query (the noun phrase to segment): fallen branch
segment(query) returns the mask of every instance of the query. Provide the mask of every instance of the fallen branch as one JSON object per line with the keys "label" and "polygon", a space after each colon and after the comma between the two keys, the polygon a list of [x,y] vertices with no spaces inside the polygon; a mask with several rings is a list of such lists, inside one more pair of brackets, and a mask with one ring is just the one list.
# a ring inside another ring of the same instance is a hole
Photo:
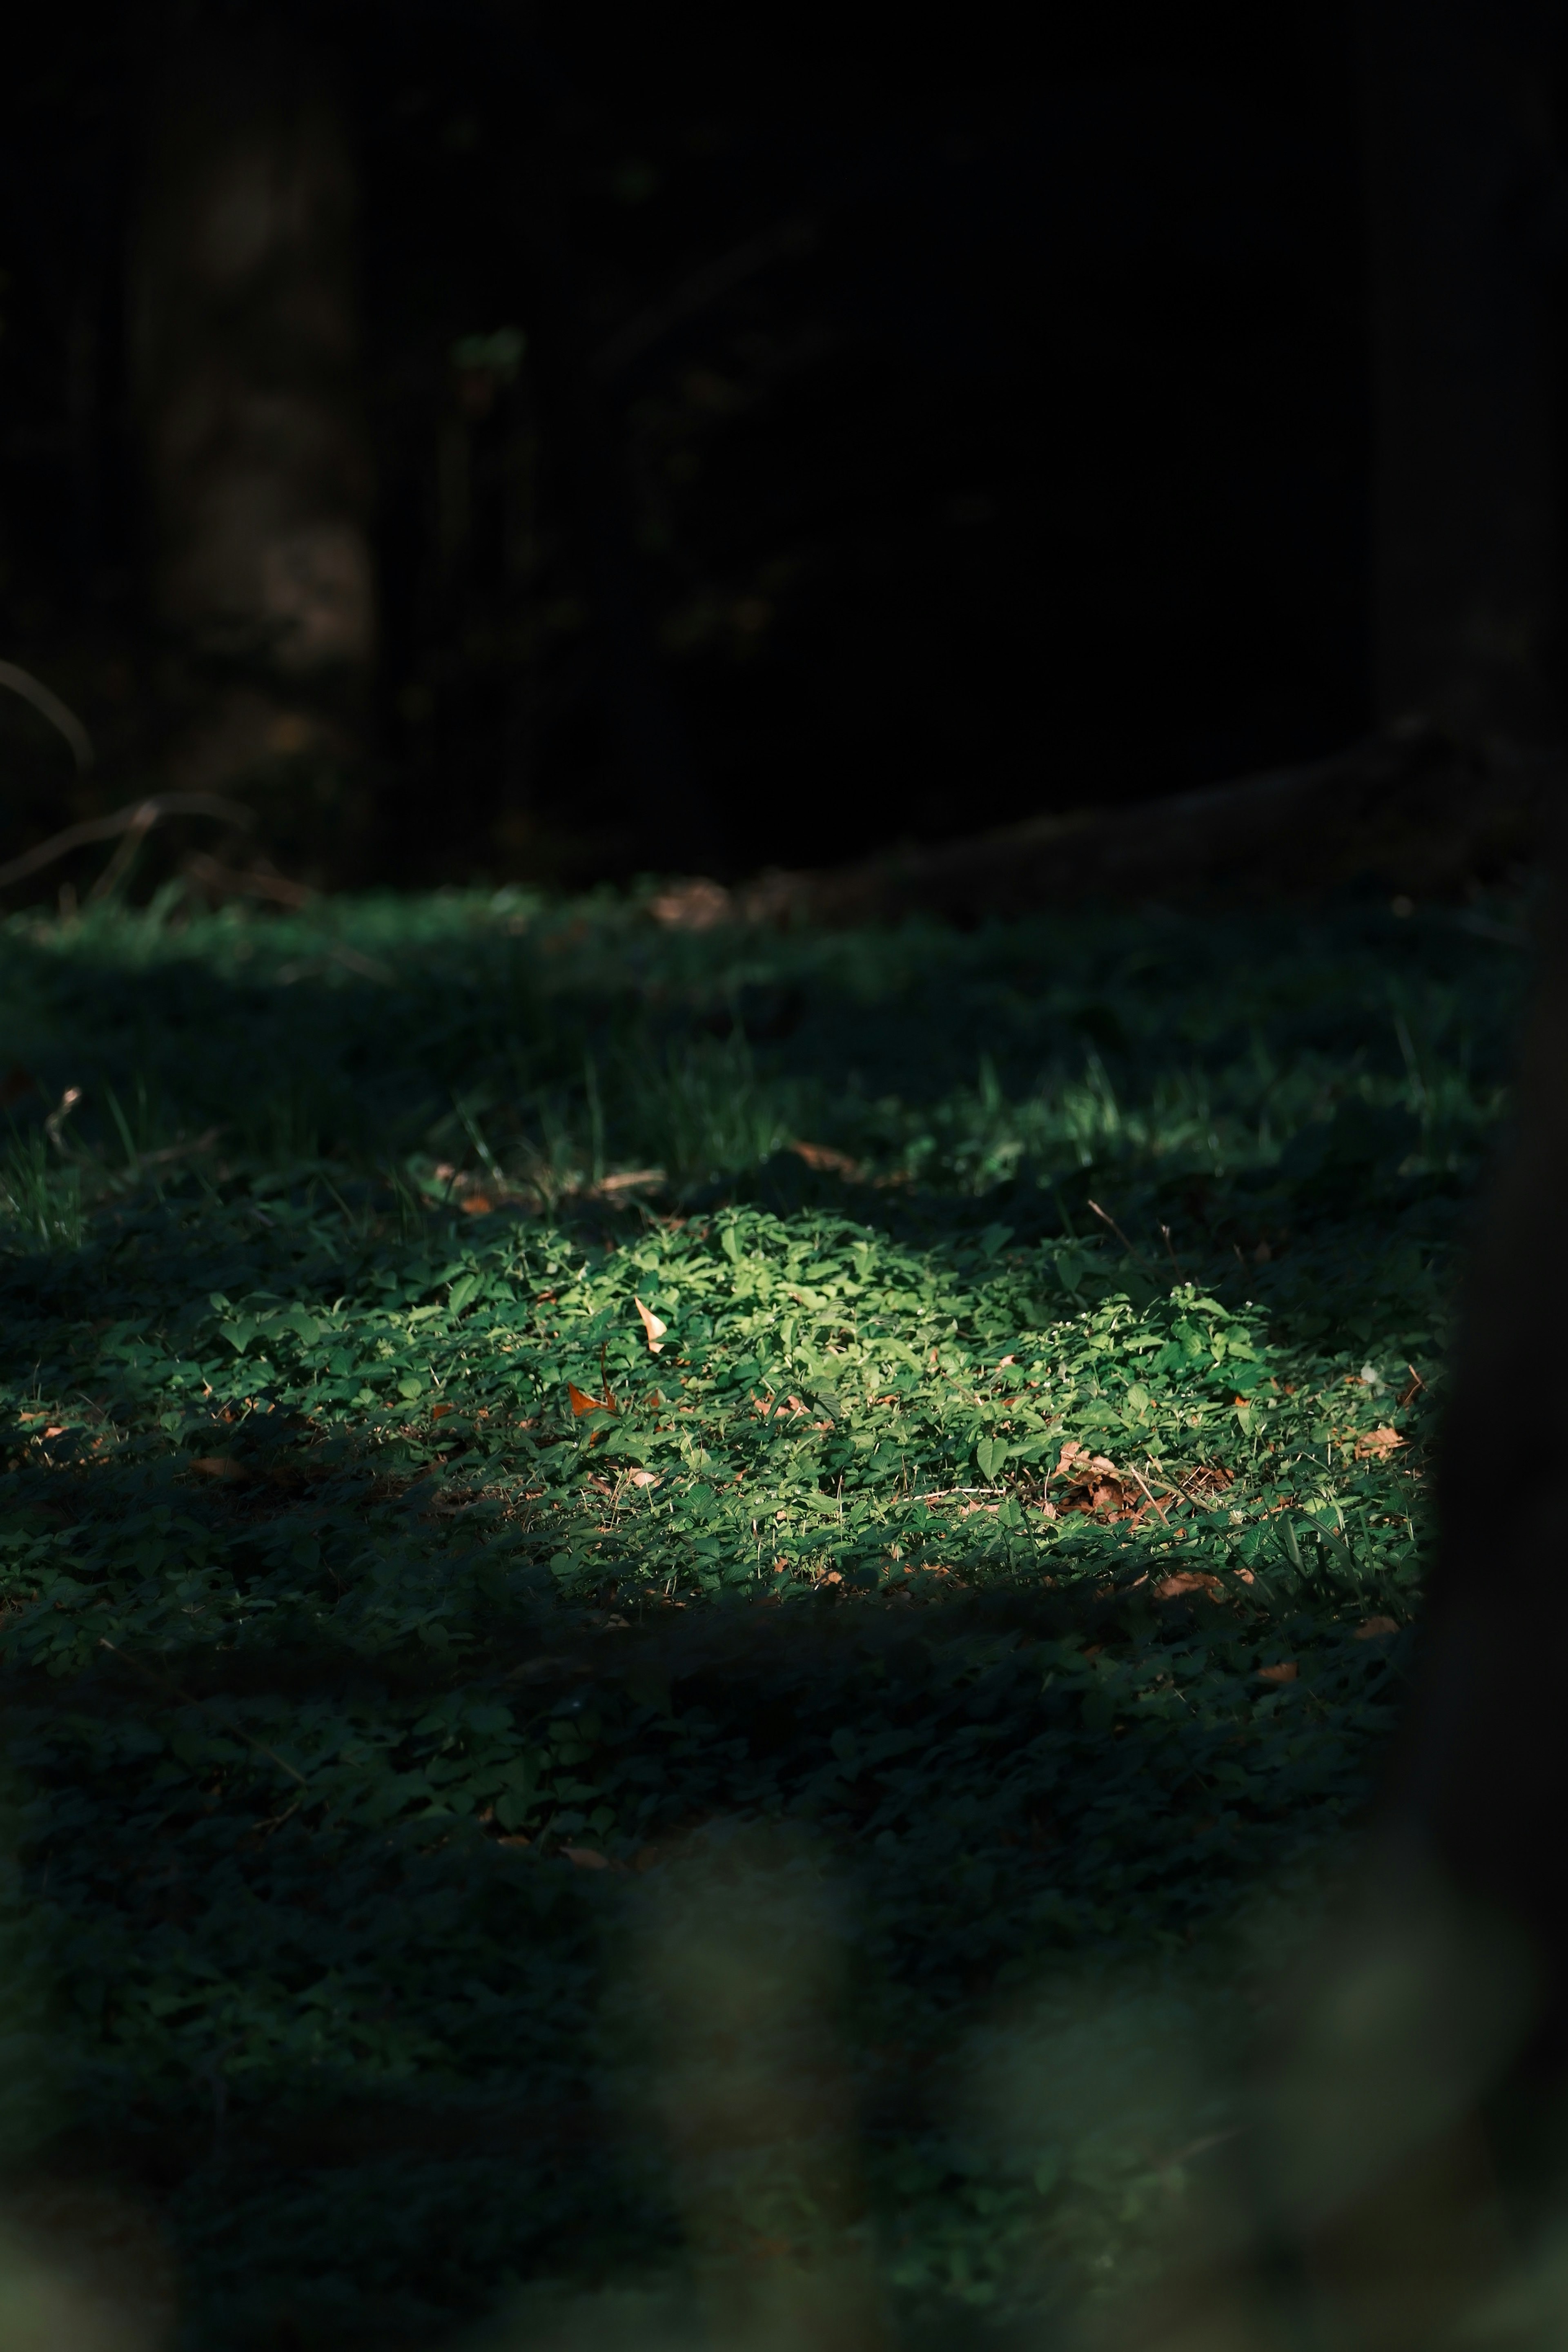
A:
{"label": "fallen branch", "polygon": [[1560,753],[1465,740],[1426,721],[1412,721],[1318,762],[1126,806],[1039,816],[989,834],[909,849],[831,871],[770,874],[729,894],[708,883],[669,891],[653,908],[658,919],[679,928],[705,928],[719,919],[852,925],[929,915],[962,924],[1018,917],[1093,898],[1169,902],[1198,896],[1285,897],[1363,880],[1415,898],[1456,891],[1475,879],[1496,877],[1535,856],[1565,782]]}
{"label": "fallen branch", "polygon": [[178,815],[204,815],[247,828],[254,823],[254,813],[246,805],[211,794],[197,793],[173,793],[146,798],[103,817],[83,821],[66,829],[0,867],[0,889],[26,878],[76,848],[131,833],[136,841],[164,817]]}

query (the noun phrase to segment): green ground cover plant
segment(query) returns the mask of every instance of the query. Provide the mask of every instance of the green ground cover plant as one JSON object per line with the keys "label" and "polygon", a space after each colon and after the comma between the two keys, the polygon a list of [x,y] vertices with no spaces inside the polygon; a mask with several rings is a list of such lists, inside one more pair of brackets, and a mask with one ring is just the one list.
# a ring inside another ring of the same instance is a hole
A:
{"label": "green ground cover plant", "polygon": [[1429,1530],[1425,1485],[1457,1247],[1502,1098],[1526,957],[1510,910],[1062,911],[973,933],[786,933],[661,921],[652,897],[549,903],[511,893],[327,903],[295,917],[192,911],[171,892],[151,908],[0,928],[7,1132],[0,1171],[5,1465],[0,1486],[0,1731],[5,1765],[9,2147],[17,2228],[43,2235],[67,2181],[153,2217],[186,2345],[226,2347],[524,2340],[589,2309],[689,2341],[803,2266],[911,2339],[1037,2333],[1158,2270],[1215,2184],[1252,2020],[1364,1808],[1398,1696]]}

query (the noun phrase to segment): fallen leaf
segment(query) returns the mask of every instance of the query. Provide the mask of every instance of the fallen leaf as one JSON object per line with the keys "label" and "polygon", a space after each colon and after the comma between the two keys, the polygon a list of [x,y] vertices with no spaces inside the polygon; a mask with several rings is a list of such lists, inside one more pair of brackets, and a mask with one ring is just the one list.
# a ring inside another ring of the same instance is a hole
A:
{"label": "fallen leaf", "polygon": [[458,1409],[453,1403],[442,1402],[432,1406],[431,1419],[439,1419],[454,1412]]}
{"label": "fallen leaf", "polygon": [[567,1383],[572,1412],[575,1418],[595,1412],[612,1412],[616,1409],[609,1400],[591,1397],[568,1380]]}
{"label": "fallen leaf", "polygon": [[460,1203],[463,1213],[473,1215],[491,1213],[494,1204],[489,1196],[481,1192],[473,1192],[467,1195]]}
{"label": "fallen leaf", "polygon": [[188,1465],[190,1468],[204,1475],[230,1482],[246,1482],[250,1475],[244,1466],[231,1457],[196,1457]]}
{"label": "fallen leaf", "polygon": [[1299,1669],[1296,1661],[1287,1661],[1258,1667],[1256,1671],[1258,1678],[1281,1684],[1294,1682],[1298,1677]]}
{"label": "fallen leaf", "polygon": [[565,1858],[578,1867],[596,1871],[609,1869],[610,1858],[598,1850],[580,1847],[563,1847],[560,1850]]}
{"label": "fallen leaf", "polygon": [[837,1149],[807,1141],[795,1140],[788,1148],[812,1169],[824,1172],[837,1173],[851,1181],[858,1181],[862,1172],[858,1164],[847,1155]]}
{"label": "fallen leaf", "polygon": [[1390,1427],[1380,1427],[1358,1435],[1355,1446],[1356,1459],[1385,1458],[1395,1449],[1404,1445],[1407,1442],[1398,1432]]}
{"label": "fallen leaf", "polygon": [[521,1833],[512,1833],[500,1837],[495,1841],[500,1845],[508,1847],[523,1848],[531,1846],[531,1841],[528,1836]]}
{"label": "fallen leaf", "polygon": [[1400,1630],[1397,1622],[1388,1615],[1374,1615],[1363,1622],[1355,1631],[1354,1638],[1360,1641],[1373,1639],[1395,1633]]}
{"label": "fallen leaf", "polygon": [[641,1301],[640,1297],[636,1297],[634,1303],[644,1328],[649,1351],[656,1354],[661,1351],[661,1346],[668,1327],[665,1322]]}
{"label": "fallen leaf", "polygon": [[668,929],[703,931],[729,919],[734,912],[734,902],[729,890],[708,877],[696,877],[676,884],[650,902],[648,909],[658,922]]}
{"label": "fallen leaf", "polygon": [[1166,1577],[1153,1587],[1154,1597],[1163,1600],[1173,1599],[1190,1592],[1201,1591],[1217,1598],[1224,1591],[1221,1580],[1215,1575],[1194,1571],[1178,1571]]}
{"label": "fallen leaf", "polygon": [[658,1485],[659,1481],[656,1474],[645,1468],[637,1468],[629,1473],[630,1482],[636,1486],[645,1489]]}

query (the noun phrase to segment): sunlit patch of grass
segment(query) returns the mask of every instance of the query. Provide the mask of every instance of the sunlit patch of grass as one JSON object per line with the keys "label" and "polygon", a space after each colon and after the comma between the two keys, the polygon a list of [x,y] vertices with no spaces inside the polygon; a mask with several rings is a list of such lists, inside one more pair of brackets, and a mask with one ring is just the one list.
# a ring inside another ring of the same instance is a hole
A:
{"label": "sunlit patch of grass", "polygon": [[[1363,1804],[1395,1701],[1427,1537],[1426,1444],[1441,1383],[1452,1244],[1499,1106],[1518,960],[1444,919],[1078,916],[972,935],[662,934],[637,903],[542,904],[512,895],[335,905],[310,917],[16,920],[0,931],[0,979],[18,1063],[0,1197],[8,1452],[0,1489],[0,1630],[21,1901],[57,1994],[46,2041],[65,2105],[33,2138],[40,2171],[87,2144],[124,2172],[158,2134],[164,2220],[187,2273],[193,2343],[362,2342],[436,2337],[544,2283],[618,2282],[654,2327],[767,2332],[753,2258],[799,2322],[818,2229],[855,2294],[914,2317],[1066,2309],[1096,2288],[1095,2261],[1157,2269],[1183,2148],[1227,2125],[1202,2014],[1191,2065],[1154,2062],[1203,1966],[1292,1872],[1304,1886]],[[795,1922],[832,2032],[775,2002],[733,2011],[778,2116],[742,2163],[697,2112],[725,1984],[651,2056],[617,2033],[662,1969],[768,1980]],[[1045,2082],[1032,2136],[957,2081],[1006,2077],[1010,2049]],[[710,1949],[717,1885],[774,1927]],[[822,2097],[789,2107],[792,2033]],[[567,2294],[550,2326],[598,2326]]]}

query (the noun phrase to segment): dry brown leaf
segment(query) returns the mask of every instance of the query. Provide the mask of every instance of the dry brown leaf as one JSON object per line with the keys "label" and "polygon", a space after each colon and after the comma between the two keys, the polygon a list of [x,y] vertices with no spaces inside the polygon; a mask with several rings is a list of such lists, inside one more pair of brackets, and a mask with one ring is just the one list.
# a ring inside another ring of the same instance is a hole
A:
{"label": "dry brown leaf", "polygon": [[484,1193],[476,1192],[468,1194],[461,1201],[460,1205],[463,1212],[469,1214],[484,1214],[491,1213],[494,1204],[489,1197]]}
{"label": "dry brown leaf", "polygon": [[1356,1439],[1355,1454],[1357,1459],[1385,1458],[1395,1449],[1405,1444],[1405,1439],[1392,1427],[1380,1427],[1362,1433]]}
{"label": "dry brown leaf", "polygon": [[656,1354],[661,1352],[662,1343],[668,1330],[667,1324],[637,1297],[634,1297],[634,1305],[644,1328],[649,1351]]}
{"label": "dry brown leaf", "polygon": [[1256,1671],[1258,1678],[1281,1684],[1294,1682],[1298,1677],[1299,1668],[1296,1661],[1285,1661],[1258,1667]]}
{"label": "dry brown leaf", "polygon": [[645,1489],[657,1486],[659,1482],[658,1475],[646,1468],[636,1468],[629,1473],[630,1483],[639,1488]]}
{"label": "dry brown leaf", "polygon": [[608,1869],[611,1865],[609,1857],[597,1850],[574,1846],[561,1848],[563,1856],[578,1867],[596,1871]]}
{"label": "dry brown leaf", "polygon": [[1354,1638],[1358,1640],[1369,1640],[1394,1633],[1400,1630],[1397,1622],[1388,1615],[1374,1615],[1363,1622],[1355,1631]]}
{"label": "dry brown leaf", "polygon": [[431,1418],[437,1420],[447,1416],[458,1410],[457,1406],[449,1402],[436,1403],[432,1408]]}
{"label": "dry brown leaf", "polygon": [[567,1383],[572,1412],[575,1418],[595,1412],[613,1412],[616,1409],[612,1400],[592,1397],[568,1380]]}
{"label": "dry brown leaf", "polygon": [[657,921],[667,928],[691,930],[706,930],[730,919],[735,911],[731,894],[719,883],[705,877],[694,877],[674,885],[651,901],[649,910]]}
{"label": "dry brown leaf", "polygon": [[231,1457],[196,1457],[187,1466],[198,1473],[226,1481],[237,1483],[247,1481],[250,1474],[245,1467]]}
{"label": "dry brown leaf", "polygon": [[851,1181],[858,1181],[862,1172],[860,1167],[852,1158],[837,1149],[804,1140],[795,1140],[788,1148],[815,1171],[838,1174]]}
{"label": "dry brown leaf", "polygon": [[1153,1587],[1154,1597],[1163,1600],[1173,1599],[1190,1592],[1202,1591],[1217,1599],[1224,1591],[1222,1580],[1215,1575],[1194,1571],[1177,1571],[1166,1577]]}

